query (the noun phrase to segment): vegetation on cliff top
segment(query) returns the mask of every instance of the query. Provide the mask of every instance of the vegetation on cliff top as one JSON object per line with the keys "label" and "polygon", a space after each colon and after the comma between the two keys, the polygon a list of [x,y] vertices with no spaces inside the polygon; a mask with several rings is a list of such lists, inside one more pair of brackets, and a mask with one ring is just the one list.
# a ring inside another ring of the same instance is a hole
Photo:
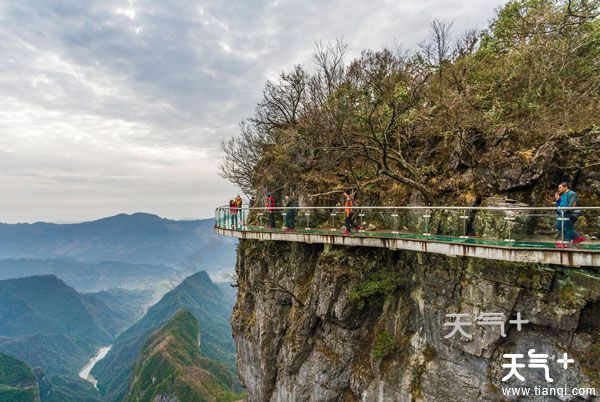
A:
{"label": "vegetation on cliff top", "polygon": [[222,175],[238,185],[247,193],[261,197],[267,192],[294,192],[308,204],[330,204],[338,199],[342,188],[356,191],[364,204],[434,203],[477,204],[487,197],[502,195],[535,205],[545,204],[548,193],[559,180],[573,180],[584,204],[598,204],[600,191],[599,72],[600,38],[597,2],[582,0],[519,0],[510,2],[500,9],[485,30],[454,35],[449,22],[433,21],[430,38],[421,44],[417,52],[398,49],[366,50],[356,59],[346,62],[347,45],[340,42],[330,45],[318,44],[313,58],[314,72],[298,66],[280,76],[278,82],[268,82],[254,117],[241,124],[241,135],[223,143],[226,158],[222,166]]}

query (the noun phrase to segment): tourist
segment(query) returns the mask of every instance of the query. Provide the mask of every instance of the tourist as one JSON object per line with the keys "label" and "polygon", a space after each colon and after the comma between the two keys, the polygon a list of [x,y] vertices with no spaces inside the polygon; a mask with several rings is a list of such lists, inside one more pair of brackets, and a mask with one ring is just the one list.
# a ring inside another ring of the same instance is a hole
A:
{"label": "tourist", "polygon": [[294,199],[288,195],[284,195],[285,202],[284,206],[286,207],[285,212],[285,221],[286,231],[295,231],[295,221],[296,211],[298,204]]}
{"label": "tourist", "polygon": [[230,206],[229,211],[230,209],[231,228],[233,229],[237,229],[238,223],[238,215],[237,217],[238,212],[238,208],[235,200],[230,200]]}
{"label": "tourist", "polygon": [[575,231],[574,226],[582,211],[570,209],[566,210],[561,210],[561,208],[569,208],[578,206],[578,197],[576,193],[570,189],[567,182],[563,182],[558,185],[558,192],[559,196],[556,201],[557,211],[557,218],[556,227],[561,237],[561,241],[556,243],[556,247],[563,248],[568,246],[564,243],[569,241],[571,245],[576,245],[586,240],[588,240]]}
{"label": "tourist", "polygon": [[360,226],[356,225],[353,220],[354,216],[353,207],[355,206],[355,202],[352,195],[347,192],[343,192],[344,198],[345,225],[345,229],[343,233],[345,235],[351,234],[351,228],[355,228],[360,231]]}
{"label": "tourist", "polygon": [[268,229],[273,229],[275,226],[275,220],[274,209],[276,205],[275,199],[274,198],[271,193],[267,193],[265,205],[267,209],[268,215]]}
{"label": "tourist", "polygon": [[242,206],[242,199],[240,195],[238,194],[234,200],[239,216],[239,223],[242,227],[245,225],[244,220],[244,212]]}

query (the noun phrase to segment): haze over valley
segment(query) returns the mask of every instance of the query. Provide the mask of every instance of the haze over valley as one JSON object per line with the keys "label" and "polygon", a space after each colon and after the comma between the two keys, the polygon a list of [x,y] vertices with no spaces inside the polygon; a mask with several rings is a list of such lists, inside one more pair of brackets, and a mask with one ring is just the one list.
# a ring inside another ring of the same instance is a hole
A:
{"label": "haze over valley", "polygon": [[9,380],[5,384],[14,394],[44,401],[86,401],[121,400],[127,394],[134,366],[146,341],[180,309],[185,309],[200,326],[196,327],[203,340],[199,356],[204,365],[206,378],[212,378],[211,370],[221,377],[227,373],[226,389],[234,395],[240,390],[235,374],[235,353],[228,321],[236,293],[228,281],[235,262],[235,242],[212,234],[212,220],[175,221],[148,214],[137,213],[132,215],[123,214],[94,221],[74,224],[35,223],[31,224],[0,224],[0,352],[10,356],[0,362],[0,371],[4,362],[9,372],[21,366],[33,373],[35,384],[21,388],[12,386]]}

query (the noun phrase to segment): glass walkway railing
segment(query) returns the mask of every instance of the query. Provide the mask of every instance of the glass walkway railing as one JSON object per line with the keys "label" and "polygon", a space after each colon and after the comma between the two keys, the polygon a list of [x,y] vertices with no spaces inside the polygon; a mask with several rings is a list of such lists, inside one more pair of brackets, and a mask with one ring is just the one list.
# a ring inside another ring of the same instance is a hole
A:
{"label": "glass walkway railing", "polygon": [[[555,208],[551,207],[460,207],[434,206],[372,207],[353,207],[348,221],[345,207],[297,207],[293,208],[277,207],[273,208],[255,207],[232,208],[225,206],[215,209],[215,227],[238,231],[296,233],[393,238],[495,246],[542,249],[553,248],[559,249],[575,247],[581,250],[600,251],[600,207]],[[571,242],[577,235],[585,237],[585,241],[575,245]]]}

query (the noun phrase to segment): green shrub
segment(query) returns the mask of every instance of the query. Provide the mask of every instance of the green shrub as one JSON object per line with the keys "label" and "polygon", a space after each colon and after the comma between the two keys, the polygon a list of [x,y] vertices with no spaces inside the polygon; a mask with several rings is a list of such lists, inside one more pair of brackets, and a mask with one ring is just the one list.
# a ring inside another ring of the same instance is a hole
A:
{"label": "green shrub", "polygon": [[396,351],[397,347],[397,343],[396,339],[393,335],[388,332],[384,330],[378,333],[375,339],[372,352],[373,358],[378,360],[390,355]]}
{"label": "green shrub", "polygon": [[356,285],[350,294],[350,299],[356,302],[359,309],[363,309],[366,305],[372,301],[393,295],[400,286],[405,283],[405,279],[402,278],[398,272],[392,271],[384,270],[370,273],[366,280]]}

